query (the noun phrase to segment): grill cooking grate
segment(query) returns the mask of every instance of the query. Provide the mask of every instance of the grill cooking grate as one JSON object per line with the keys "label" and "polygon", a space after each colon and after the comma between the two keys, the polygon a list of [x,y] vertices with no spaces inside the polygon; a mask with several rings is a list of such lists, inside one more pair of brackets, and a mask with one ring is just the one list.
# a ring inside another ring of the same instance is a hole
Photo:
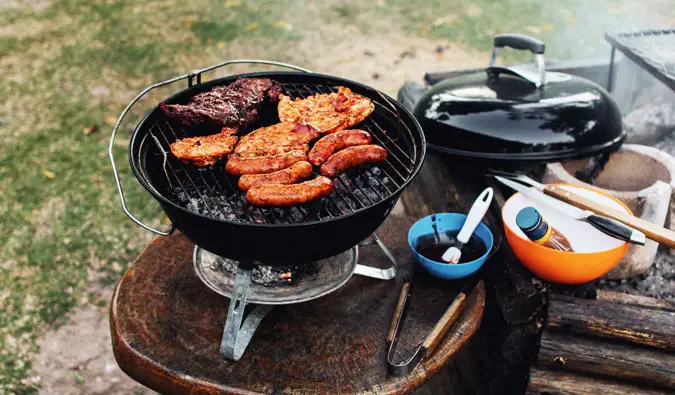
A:
{"label": "grill cooking grate", "polygon": [[[162,176],[168,180],[168,190],[159,192],[177,204],[202,215],[234,222],[266,224],[290,224],[324,220],[349,214],[376,204],[396,192],[412,173],[415,164],[411,130],[399,118],[396,108],[388,103],[384,97],[379,101],[372,98],[376,110],[362,123],[353,127],[367,130],[373,137],[373,142],[386,148],[388,152],[387,161],[370,166],[364,166],[344,173],[334,179],[334,192],[319,201],[290,207],[270,208],[257,208],[246,203],[245,193],[237,187],[237,178],[227,174],[224,169],[224,161],[218,161],[215,165],[202,168],[183,163],[170,153],[170,144],[180,138],[217,133],[219,128],[214,129],[197,126],[188,128],[163,116],[149,129],[151,139],[144,139],[141,146],[146,145],[151,155],[161,156],[164,167]],[[314,94],[336,92],[338,87],[288,83],[283,85],[285,94],[293,98],[305,98]],[[265,120],[263,115],[263,120],[245,132],[273,124],[279,119]]]}
{"label": "grill cooking grate", "polygon": [[605,38],[613,45],[612,56],[612,61],[615,49],[618,49],[629,58],[645,69],[672,89],[675,90],[675,29],[661,29],[659,30],[646,30],[633,32],[613,33],[606,33]]}

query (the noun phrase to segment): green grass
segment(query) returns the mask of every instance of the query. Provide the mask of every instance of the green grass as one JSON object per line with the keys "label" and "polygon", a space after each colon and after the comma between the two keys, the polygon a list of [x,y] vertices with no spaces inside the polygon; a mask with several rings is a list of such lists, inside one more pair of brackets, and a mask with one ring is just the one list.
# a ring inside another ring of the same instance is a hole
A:
{"label": "green grass", "polygon": [[[598,21],[595,12],[618,6],[578,0],[565,2],[512,0],[447,1],[429,0],[418,2],[400,0],[324,2],[243,0],[179,2],[53,0],[48,8],[36,13],[30,8],[0,9],[0,67],[4,70],[0,89],[0,169],[0,394],[36,392],[37,385],[27,379],[40,333],[67,320],[67,312],[77,303],[106,304],[91,293],[91,277],[105,285],[113,284],[151,236],[131,223],[122,213],[106,153],[111,123],[135,94],[151,83],[226,58],[258,56],[303,64],[304,60],[294,52],[294,45],[317,34],[326,25],[356,25],[364,34],[395,35],[403,34],[445,39],[488,52],[493,33],[515,31],[529,33],[546,40],[553,57],[575,57],[592,54],[605,47],[602,32],[610,19]],[[122,128],[115,150],[129,204],[135,214],[157,227],[163,214],[132,176],[127,162],[125,142],[135,121],[151,106],[178,87],[152,94],[134,110]],[[86,136],[83,129],[98,125],[97,132]],[[582,32],[592,40],[577,38]],[[327,48],[316,48],[317,57]],[[653,7],[655,3],[648,1],[643,8]]]}

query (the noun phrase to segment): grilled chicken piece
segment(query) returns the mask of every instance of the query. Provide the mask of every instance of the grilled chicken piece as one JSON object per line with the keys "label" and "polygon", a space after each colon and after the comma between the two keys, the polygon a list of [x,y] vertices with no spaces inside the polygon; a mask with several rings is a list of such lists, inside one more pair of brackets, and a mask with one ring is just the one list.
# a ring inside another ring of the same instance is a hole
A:
{"label": "grilled chicken piece", "polygon": [[356,130],[344,130],[329,134],[323,137],[316,142],[308,154],[308,160],[313,164],[319,166],[323,163],[335,152],[351,146],[364,145],[370,144],[372,140],[371,135],[366,131],[354,129]]}
{"label": "grilled chicken piece", "polygon": [[278,112],[281,122],[295,122],[312,126],[324,133],[330,133],[348,128],[362,121],[374,111],[374,105],[370,99],[354,93],[348,88],[340,86],[337,93],[323,94],[317,94],[304,99],[297,98],[294,100],[282,94],[279,97]]}
{"label": "grilled chicken piece", "polygon": [[292,151],[302,151],[306,153],[309,147],[309,143],[320,136],[319,131],[311,127],[291,122],[286,124],[282,122],[268,127],[260,128],[242,137],[239,143],[235,148],[234,152],[237,156],[244,157],[255,157],[271,155],[276,155]]}
{"label": "grilled chicken piece", "polygon": [[230,155],[225,168],[227,173],[234,175],[255,174],[262,174],[274,172],[280,170],[285,169],[294,164],[301,161],[306,161],[307,158],[306,151],[296,150],[275,155],[252,157],[244,157],[234,154]]}
{"label": "grilled chicken piece", "polygon": [[313,169],[311,163],[304,161],[300,161],[285,169],[270,173],[264,174],[245,174],[240,177],[238,183],[239,188],[245,191],[255,185],[268,184],[292,184],[311,176]]}
{"label": "grilled chicken piece", "polygon": [[349,147],[334,154],[325,162],[321,165],[320,172],[323,176],[334,177],[350,168],[358,166],[363,164],[380,162],[385,160],[388,152],[383,147],[376,145],[361,145]]}
{"label": "grilled chicken piece", "polygon": [[246,195],[247,201],[252,204],[258,206],[271,206],[273,207],[300,204],[319,199],[329,194],[333,191],[333,184],[330,178],[319,176],[314,179],[297,184],[284,185],[278,184],[268,184],[256,185],[250,188]]}
{"label": "grilled chicken piece", "polygon": [[235,129],[224,127],[219,133],[212,135],[186,138],[178,140],[171,144],[170,148],[173,155],[182,160],[191,162],[200,167],[214,164],[217,160],[231,152],[238,140],[238,137],[233,135],[237,132]]}
{"label": "grilled chicken piece", "polygon": [[275,81],[267,78],[240,78],[232,83],[224,86],[217,86],[209,91],[198,94],[191,98],[187,104],[168,104],[162,103],[158,106],[165,114],[188,125],[207,123],[236,128],[243,127],[258,120],[260,110],[266,100],[275,105],[281,92],[281,85]]}

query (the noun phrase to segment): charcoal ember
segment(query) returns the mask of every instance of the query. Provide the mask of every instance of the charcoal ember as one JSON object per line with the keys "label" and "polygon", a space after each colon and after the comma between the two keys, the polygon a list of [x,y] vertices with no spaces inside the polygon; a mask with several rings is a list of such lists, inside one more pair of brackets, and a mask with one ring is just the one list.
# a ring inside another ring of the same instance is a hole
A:
{"label": "charcoal ember", "polygon": [[198,94],[191,98],[187,104],[168,104],[162,103],[158,106],[166,115],[186,125],[202,124],[203,123],[236,128],[244,127],[259,120],[259,113],[265,101],[275,104],[281,91],[281,84],[266,78],[240,78],[230,84],[216,87],[209,91]]}
{"label": "charcoal ember", "polygon": [[[257,264],[254,265],[251,271],[251,281],[256,284],[268,287],[283,285],[291,285],[295,284],[307,275],[316,273],[317,269],[315,261],[302,264],[278,266],[272,266]],[[234,275],[238,272],[239,262],[229,259],[220,258],[212,264],[211,269],[225,271]],[[286,277],[291,277],[289,281]],[[286,275],[290,272],[290,276]]]}

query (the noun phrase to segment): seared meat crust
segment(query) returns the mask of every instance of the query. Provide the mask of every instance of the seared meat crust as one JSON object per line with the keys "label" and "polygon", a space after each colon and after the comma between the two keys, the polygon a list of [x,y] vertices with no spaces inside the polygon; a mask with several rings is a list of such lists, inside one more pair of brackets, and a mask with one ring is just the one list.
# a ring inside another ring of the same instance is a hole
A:
{"label": "seared meat crust", "polygon": [[304,161],[300,161],[285,169],[270,173],[264,174],[247,174],[243,175],[239,178],[238,185],[239,188],[245,191],[256,185],[269,184],[292,184],[309,177],[312,175],[312,165],[308,162]]}
{"label": "seared meat crust", "polygon": [[294,123],[282,123],[257,129],[242,137],[239,143],[235,148],[234,152],[237,156],[244,157],[255,157],[280,154],[292,151],[299,151],[308,152],[309,143],[320,136],[319,131],[311,127]]}
{"label": "seared meat crust", "polygon": [[335,152],[351,146],[371,144],[372,138],[368,132],[361,130],[344,130],[326,135],[317,141],[309,152],[308,157],[309,162],[318,166],[323,163]]}
{"label": "seared meat crust", "polygon": [[279,118],[282,122],[295,122],[311,126],[319,130],[323,133],[330,133],[348,128],[362,121],[374,111],[374,105],[370,99],[354,93],[348,88],[340,86],[337,93],[323,94],[317,94],[304,99],[298,98],[294,100],[282,94],[279,98],[278,110]]}
{"label": "seared meat crust", "polygon": [[286,206],[305,203],[310,201],[319,199],[331,193],[333,189],[333,184],[330,178],[319,176],[314,179],[297,184],[284,185],[276,184],[264,184],[251,187],[246,194],[247,201],[252,204],[259,206]]}
{"label": "seared meat crust", "polygon": [[203,167],[209,165],[213,165],[217,160],[231,152],[238,140],[237,136],[232,135],[236,133],[235,129],[224,127],[218,134],[180,139],[171,144],[170,148],[173,155],[182,160],[191,162],[198,166]]}
{"label": "seared meat crust", "polygon": [[320,172],[323,176],[334,177],[350,168],[358,166],[363,164],[380,162],[385,160],[387,155],[386,149],[377,145],[359,145],[344,149],[330,156],[328,160],[321,165]]}
{"label": "seared meat crust", "polygon": [[230,156],[226,165],[226,172],[233,175],[256,174],[260,174],[269,173],[284,169],[300,161],[306,161],[307,157],[305,151],[291,151],[275,155],[254,157],[242,157],[234,154]]}
{"label": "seared meat crust", "polygon": [[168,104],[162,103],[158,106],[166,115],[187,125],[207,123],[236,128],[243,127],[257,121],[259,117],[259,112],[266,100],[275,105],[282,90],[280,83],[267,78],[240,78],[230,84],[216,87],[209,91],[198,94],[191,98],[187,104]]}

